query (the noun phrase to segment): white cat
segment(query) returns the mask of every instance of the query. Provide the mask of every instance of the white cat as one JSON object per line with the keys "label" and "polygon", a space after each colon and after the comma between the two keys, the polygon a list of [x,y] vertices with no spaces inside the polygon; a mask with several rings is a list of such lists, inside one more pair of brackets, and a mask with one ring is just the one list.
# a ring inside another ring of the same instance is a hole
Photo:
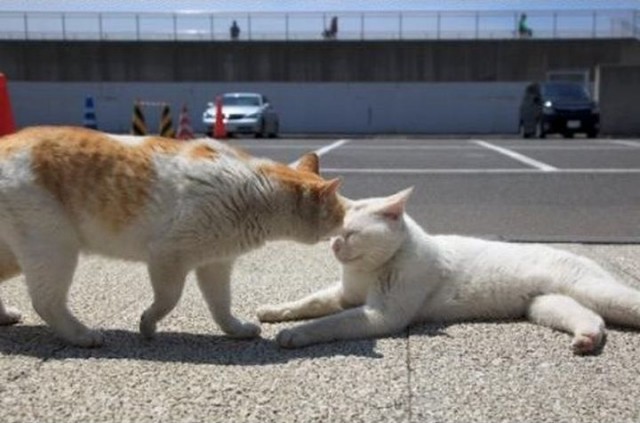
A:
{"label": "white cat", "polygon": [[497,319],[526,317],[533,322],[573,334],[572,345],[576,353],[589,353],[599,347],[605,333],[604,319],[615,324],[640,327],[640,292],[623,284],[591,260],[568,252],[541,245],[521,245],[457,236],[430,236],[405,211],[405,204],[411,193],[409,189],[386,198],[372,198],[352,202],[345,217],[342,234],[332,239],[333,253],[342,266],[342,279],[335,285],[297,301],[258,309],[258,317],[263,323],[328,316],[279,332],[277,340],[282,347],[298,347],[327,341],[385,335],[400,331],[414,322],[442,322],[478,319]]}
{"label": "white cat", "polygon": [[[0,282],[23,271],[35,311],[63,338],[73,344],[86,347],[97,346],[103,342],[103,334],[88,329],[73,316],[67,307],[67,296],[80,251],[147,263],[155,300],[141,317],[140,330],[146,338],[154,335],[157,323],[175,307],[182,293],[187,273],[195,268],[199,285],[215,321],[226,334],[237,337],[253,337],[260,333],[260,326],[237,319],[230,312],[230,275],[236,257],[271,240],[288,239],[306,243],[314,243],[340,229],[345,210],[337,191],[340,180],[325,181],[318,176],[317,155],[305,155],[296,170],[269,160],[255,158],[210,138],[184,142],[158,137],[115,136],[80,128],[37,126],[0,139]],[[0,302],[0,326],[17,323],[21,316]]]}

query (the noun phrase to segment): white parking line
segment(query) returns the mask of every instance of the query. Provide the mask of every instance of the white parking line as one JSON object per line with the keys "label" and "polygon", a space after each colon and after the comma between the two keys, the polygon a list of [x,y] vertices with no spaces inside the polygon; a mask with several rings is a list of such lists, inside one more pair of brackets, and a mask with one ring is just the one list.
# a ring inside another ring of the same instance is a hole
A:
{"label": "white parking line", "polygon": [[542,162],[536,160],[511,150],[480,140],[473,140],[472,142],[474,143],[502,154],[520,162],[546,172],[551,171],[556,171],[559,170],[555,167]]}
{"label": "white parking line", "polygon": [[[325,154],[334,149],[338,148],[343,145],[349,142],[349,140],[347,139],[341,139],[329,145],[319,148],[313,152],[319,156],[321,156]],[[299,160],[297,160],[289,164],[289,166],[294,167],[298,165]]]}
{"label": "white parking line", "polygon": [[609,140],[608,139],[609,143],[612,143],[627,146],[638,148],[640,148],[640,142],[633,141],[627,140]]}
{"label": "white parking line", "polygon": [[640,174],[640,168],[597,168],[591,169],[587,168],[561,169],[546,170],[522,168],[516,168],[512,169],[508,168],[482,169],[465,168],[439,169],[396,169],[374,168],[364,168],[360,169],[352,168],[322,168],[322,173],[355,174],[536,174],[540,175],[557,174]]}
{"label": "white parking line", "polygon": [[369,150],[408,150],[412,151],[419,150],[461,150],[478,149],[478,147],[471,145],[467,144],[463,145],[358,145],[358,143],[354,143],[344,148],[346,149]]}
{"label": "white parking line", "polygon": [[538,150],[542,151],[547,150],[555,150],[578,151],[627,151],[630,149],[630,145],[614,145],[607,144],[603,145],[503,145],[504,148],[514,148],[520,150]]}

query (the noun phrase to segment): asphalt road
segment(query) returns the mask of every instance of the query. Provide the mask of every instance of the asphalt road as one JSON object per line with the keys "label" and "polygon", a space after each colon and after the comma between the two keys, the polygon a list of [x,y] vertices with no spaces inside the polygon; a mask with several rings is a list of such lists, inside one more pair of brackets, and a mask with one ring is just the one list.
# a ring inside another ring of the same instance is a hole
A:
{"label": "asphalt road", "polygon": [[[54,337],[32,309],[22,275],[0,285],[0,295],[6,305],[21,309],[25,320],[19,325],[0,328],[0,423],[205,422],[363,422],[427,423],[432,422],[640,422],[640,360],[640,332],[610,326],[605,347],[596,354],[584,357],[572,355],[569,335],[522,321],[416,325],[391,337],[330,343],[296,350],[281,350],[273,341],[278,332],[292,323],[263,325],[260,339],[236,340],[225,337],[213,322],[191,274],[179,306],[160,325],[156,339],[146,342],[138,333],[138,317],[153,299],[144,265],[83,256],[71,290],[70,307],[85,324],[103,329],[107,342],[101,349],[72,348]],[[563,238],[638,240],[638,187],[640,147],[634,140],[552,140],[524,142],[505,139],[475,141],[452,139],[405,140],[386,138],[370,140],[231,140],[255,153],[290,163],[305,151],[319,150],[326,175],[345,177],[344,193],[353,197],[384,195],[412,184],[417,188],[409,211],[434,232],[476,233],[494,237],[559,240]],[[262,304],[293,300],[335,282],[340,272],[326,242],[311,247],[278,241],[240,258],[233,271],[233,311],[239,318],[255,320],[255,309]],[[558,244],[560,248],[587,255],[640,290],[640,245],[604,245]]]}
{"label": "asphalt road", "polygon": [[429,138],[425,139],[384,137],[371,139],[284,139],[272,140],[232,139],[230,143],[244,147],[253,154],[289,163],[307,151],[321,150],[321,171],[328,177],[341,176],[344,180],[343,194],[353,198],[386,195],[413,185],[415,190],[409,206],[409,213],[432,233],[456,233],[516,241],[634,243],[640,242],[640,140],[602,139],[561,139],[527,140],[503,138]]}

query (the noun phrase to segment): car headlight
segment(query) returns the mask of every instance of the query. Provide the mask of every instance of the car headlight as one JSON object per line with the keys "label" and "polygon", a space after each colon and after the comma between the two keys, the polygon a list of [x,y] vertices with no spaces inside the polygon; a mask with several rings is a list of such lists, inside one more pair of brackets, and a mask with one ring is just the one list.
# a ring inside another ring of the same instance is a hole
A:
{"label": "car headlight", "polygon": [[545,101],[543,104],[543,113],[547,114],[551,114],[555,113],[555,111],[553,107],[553,103],[550,101]]}

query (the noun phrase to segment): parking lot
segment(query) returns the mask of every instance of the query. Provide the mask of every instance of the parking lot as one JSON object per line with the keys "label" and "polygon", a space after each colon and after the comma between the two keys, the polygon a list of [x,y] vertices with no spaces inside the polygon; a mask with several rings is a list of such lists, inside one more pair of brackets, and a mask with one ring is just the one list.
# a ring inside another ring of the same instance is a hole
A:
{"label": "parking lot", "polygon": [[247,148],[251,153],[290,163],[306,151],[317,150],[321,155],[321,171],[328,176],[344,177],[344,194],[353,198],[386,195],[408,186],[416,188],[408,211],[433,233],[457,233],[519,241],[568,242],[639,242],[640,236],[640,140],[624,139],[573,139],[551,138],[539,140],[508,138],[403,138],[386,137],[369,139],[286,139],[270,140],[232,139],[230,143]]}
{"label": "parking lot", "polygon": [[[281,350],[273,341],[276,333],[291,324],[262,325],[261,339],[235,340],[225,337],[212,321],[191,274],[179,306],[160,324],[157,339],[145,342],[138,334],[138,317],[153,298],[144,265],[83,256],[71,292],[70,305],[82,321],[105,330],[106,346],[91,350],[69,347],[55,338],[32,310],[22,276],[0,285],[0,294],[6,304],[23,310],[24,320],[20,325],[0,328],[0,422],[270,422],[637,422],[639,417],[640,332],[611,327],[604,350],[593,356],[573,356],[568,335],[522,321],[418,325],[389,338],[337,342],[295,350]],[[585,245],[578,242],[634,243],[640,241],[640,140],[578,139],[519,140],[504,138],[392,138],[333,139],[232,139],[227,142],[290,164],[306,151],[318,151],[324,175],[344,177],[344,194],[354,198],[388,194],[412,184],[416,188],[408,211],[432,232],[454,232],[523,241],[564,242],[556,246],[591,257],[632,285],[640,287],[640,245]],[[240,318],[255,320],[255,309],[262,304],[293,300],[336,281],[340,271],[325,242],[311,247],[279,241],[240,258],[233,272],[233,309]]]}

